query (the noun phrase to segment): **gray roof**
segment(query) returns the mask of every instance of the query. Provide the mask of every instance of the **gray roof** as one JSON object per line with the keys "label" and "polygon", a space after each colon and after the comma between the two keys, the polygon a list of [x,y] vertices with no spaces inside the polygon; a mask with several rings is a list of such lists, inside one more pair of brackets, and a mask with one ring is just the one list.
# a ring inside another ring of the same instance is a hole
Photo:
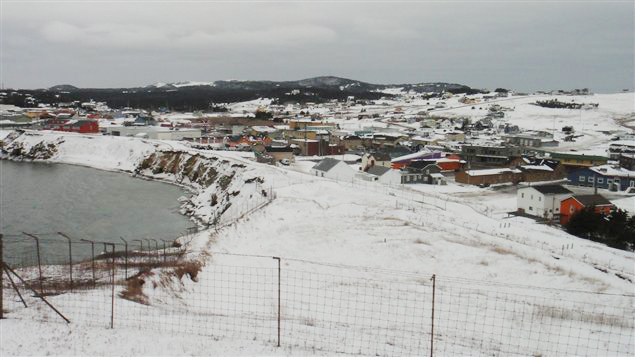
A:
{"label": "gray roof", "polygon": [[392,170],[390,168],[382,166],[376,166],[378,165],[370,167],[367,171],[367,173],[378,176],[381,176],[390,170]]}
{"label": "gray roof", "polygon": [[312,167],[312,169],[326,172],[330,170],[340,162],[341,161],[331,158],[325,158],[317,164],[316,165]]}
{"label": "gray roof", "polygon": [[369,158],[371,155],[375,160],[380,161],[389,161],[391,160],[391,156],[387,153],[383,152],[374,152],[369,154]]}
{"label": "gray roof", "polygon": [[586,207],[604,205],[611,205],[611,202],[609,201],[604,197],[600,195],[596,194],[592,194],[588,195],[576,195],[572,197],[577,200],[579,202]]}
{"label": "gray roof", "polygon": [[544,194],[564,194],[571,193],[573,192],[560,185],[537,185],[535,186],[530,186],[532,187],[538,191]]}

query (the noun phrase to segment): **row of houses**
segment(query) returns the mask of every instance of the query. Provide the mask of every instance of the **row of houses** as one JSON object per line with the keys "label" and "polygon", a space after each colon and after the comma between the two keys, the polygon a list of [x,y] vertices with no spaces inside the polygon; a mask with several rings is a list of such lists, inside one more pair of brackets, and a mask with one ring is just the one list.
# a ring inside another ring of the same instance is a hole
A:
{"label": "row of houses", "polygon": [[519,213],[528,215],[547,220],[557,220],[562,224],[568,223],[572,216],[583,209],[589,207],[595,207],[596,212],[608,215],[616,207],[609,201],[599,194],[581,195],[574,195],[572,191],[560,185],[537,185],[519,188],[517,192],[517,209]]}
{"label": "row of houses", "polygon": [[399,184],[413,184],[417,183],[434,184],[442,185],[446,183],[441,167],[435,164],[429,164],[419,169],[408,168],[396,169],[380,165],[373,165],[365,170],[355,171],[348,165],[345,162],[331,158],[325,158],[311,168],[310,173],[315,176],[328,178],[343,181],[350,181],[357,178],[366,181],[375,181],[381,183],[392,185]]}

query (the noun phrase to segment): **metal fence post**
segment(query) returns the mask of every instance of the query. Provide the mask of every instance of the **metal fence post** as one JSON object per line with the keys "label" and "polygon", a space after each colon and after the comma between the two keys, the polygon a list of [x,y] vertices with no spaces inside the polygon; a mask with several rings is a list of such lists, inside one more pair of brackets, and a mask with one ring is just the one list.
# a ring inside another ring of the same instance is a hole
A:
{"label": "metal fence post", "polygon": [[125,245],[124,250],[125,248],[124,257],[124,263],[125,279],[127,280],[128,258],[128,244],[126,240],[121,237],[120,238],[124,243]]}
{"label": "metal fence post", "polygon": [[136,255],[136,257],[135,261],[136,261],[138,266],[140,267],[141,266],[140,263],[143,263],[143,240],[139,239],[136,239],[132,241],[137,241],[140,243],[140,247],[139,254]]}
{"label": "metal fence post", "polygon": [[278,296],[277,327],[277,347],[281,346],[280,342],[281,322],[281,258],[279,257],[272,257],[272,258],[277,260],[278,262]]}
{"label": "metal fence post", "polygon": [[149,252],[149,258],[148,260],[151,265],[153,260],[151,249],[151,244],[149,239],[143,239],[143,241],[146,241]]}
{"label": "metal fence post", "polygon": [[70,283],[70,287],[71,293],[73,290],[73,283],[72,268],[73,270],[72,261],[72,253],[71,240],[68,236],[61,232],[57,233],[68,240],[69,258],[69,271]]}
{"label": "metal fence post", "polygon": [[166,245],[166,241],[162,239],[161,239],[163,243],[163,250],[164,264],[167,260]]}
{"label": "metal fence post", "polygon": [[436,276],[433,274],[431,279],[432,281],[432,303],[431,324],[431,339],[430,352],[430,356],[433,357],[434,351],[434,324],[435,302],[436,280]]}
{"label": "metal fence post", "polygon": [[85,239],[79,239],[82,241],[87,242],[91,244],[91,252],[92,260],[91,258],[92,264],[92,270],[93,282],[93,286],[96,287],[96,283],[95,266],[94,244],[94,242],[86,239]]}
{"label": "metal fence post", "polygon": [[159,255],[160,254],[159,250],[158,241],[155,239],[148,239],[151,240],[155,242],[155,248],[157,259],[157,265],[160,260]]}
{"label": "metal fence post", "polygon": [[109,246],[110,244],[112,249],[111,282],[111,329],[115,328],[114,327],[114,308],[115,298],[114,300],[115,292],[115,244],[113,243],[109,243]]}
{"label": "metal fence post", "polygon": [[40,249],[38,237],[34,236],[34,235],[23,232],[22,233],[24,234],[34,239],[35,239],[36,243],[37,257],[38,266],[39,274],[39,278],[40,294],[42,295],[44,294],[43,287],[43,281],[41,265]]}
{"label": "metal fence post", "polygon": [[[2,263],[2,266],[0,270],[4,271],[6,273],[8,280],[9,278],[10,283],[20,299],[26,309],[27,305],[19,290],[11,277],[10,273],[4,263]],[[0,281],[2,281],[2,278],[0,278]],[[3,273],[1,272],[0,272],[1,275]]]}

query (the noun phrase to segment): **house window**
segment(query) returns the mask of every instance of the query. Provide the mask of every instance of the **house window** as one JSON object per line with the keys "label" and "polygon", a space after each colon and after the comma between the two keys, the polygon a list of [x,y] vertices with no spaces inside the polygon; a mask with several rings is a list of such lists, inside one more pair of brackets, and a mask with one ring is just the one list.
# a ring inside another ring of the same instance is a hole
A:
{"label": "house window", "polygon": [[539,203],[541,201],[541,197],[539,195],[538,199]]}
{"label": "house window", "polygon": [[588,182],[591,183],[595,182],[594,181],[594,177],[589,176],[591,177],[588,178]]}
{"label": "house window", "polygon": [[597,180],[597,183],[601,184],[602,182],[603,184],[603,178],[599,177]]}
{"label": "house window", "polygon": [[635,187],[635,180],[631,180],[630,183],[630,187]]}
{"label": "house window", "polygon": [[607,184],[610,184],[614,181],[612,179],[607,179]]}
{"label": "house window", "polygon": [[586,177],[584,176],[579,176],[579,181],[581,182],[585,182]]}
{"label": "house window", "polygon": [[521,198],[524,198],[524,193],[521,193]]}
{"label": "house window", "polygon": [[533,209],[533,207],[531,206],[529,206],[529,210],[532,211]]}
{"label": "house window", "polygon": [[570,213],[574,213],[575,209],[574,206],[570,206]]}
{"label": "house window", "polygon": [[534,197],[532,193],[531,198],[532,201]]}

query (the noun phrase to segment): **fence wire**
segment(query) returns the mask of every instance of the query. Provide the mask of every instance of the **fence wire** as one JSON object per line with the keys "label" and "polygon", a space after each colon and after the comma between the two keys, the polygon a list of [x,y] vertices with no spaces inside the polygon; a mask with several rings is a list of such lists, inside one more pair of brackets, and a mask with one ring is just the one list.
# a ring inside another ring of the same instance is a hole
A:
{"label": "fence wire", "polygon": [[[269,257],[249,257],[238,255],[230,260],[236,265],[226,265],[222,260],[206,266],[191,260],[177,247],[148,251],[135,250],[126,254],[117,247],[115,253],[105,251],[95,258],[95,276],[93,280],[93,259],[77,259],[73,266],[73,284],[67,264],[42,264],[42,287],[37,266],[7,263],[24,281],[12,276],[17,292],[5,274],[2,285],[5,317],[62,323],[66,323],[41,300],[41,295],[74,324],[104,327],[145,329],[174,334],[196,334],[219,340],[253,340],[295,351],[384,356],[437,355],[578,355],[597,356],[631,355],[635,348],[635,297],[631,295],[605,294],[553,289],[533,289],[520,285],[493,284],[461,278],[443,277],[373,268],[325,264],[281,258],[278,265]],[[45,253],[40,261],[55,262],[56,256]],[[17,262],[33,258],[29,254]],[[28,307],[23,306],[18,291]]]}

